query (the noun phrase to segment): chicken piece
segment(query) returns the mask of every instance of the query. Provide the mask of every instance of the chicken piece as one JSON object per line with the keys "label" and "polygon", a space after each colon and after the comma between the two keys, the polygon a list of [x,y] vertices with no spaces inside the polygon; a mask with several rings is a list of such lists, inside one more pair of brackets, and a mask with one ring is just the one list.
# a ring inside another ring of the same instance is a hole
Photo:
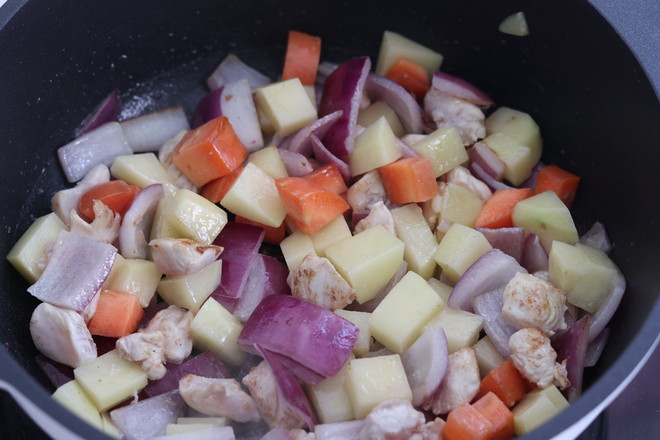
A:
{"label": "chicken piece", "polygon": [[558,330],[565,330],[567,326],[564,318],[567,308],[565,304],[566,298],[565,294],[550,283],[532,275],[519,272],[509,281],[504,290],[503,299],[502,316],[516,329],[535,327],[551,336]]}
{"label": "chicken piece", "polygon": [[279,394],[275,378],[266,362],[262,361],[255,367],[251,368],[249,372],[242,380],[243,384],[247,386],[251,395],[256,403],[261,416],[271,429],[279,426],[288,430],[304,428],[305,423],[300,417]]}
{"label": "chicken piece", "polygon": [[395,440],[422,439],[421,433],[426,421],[423,413],[415,409],[409,401],[398,399],[393,399],[381,403],[372,409],[365,419],[365,423],[360,433],[360,440]]}
{"label": "chicken piece", "polygon": [[412,134],[407,134],[402,137],[401,138],[402,143],[403,142],[410,147],[412,147],[418,142],[426,137],[428,135],[422,134],[418,134],[410,133]]}
{"label": "chicken piece", "polygon": [[465,146],[472,145],[478,140],[484,138],[486,134],[484,114],[479,107],[466,101],[441,91],[433,87],[426,95],[424,99],[424,109],[431,117],[436,124],[438,128],[448,126],[455,127],[458,131],[462,139]]}
{"label": "chicken piece", "polygon": [[147,326],[138,331],[144,333],[152,333],[159,332],[163,334],[164,341],[163,346],[164,356],[166,361],[172,363],[179,364],[191,354],[193,345],[190,329],[192,321],[194,317],[193,313],[183,308],[171,304],[169,307],[158,312],[149,322]]}
{"label": "chicken piece", "polygon": [[379,201],[389,205],[389,200],[386,191],[379,173],[377,170],[366,172],[357,182],[350,186],[347,192],[347,200],[353,211],[366,211],[374,204]]}
{"label": "chicken piece", "polygon": [[82,219],[73,208],[70,212],[70,232],[93,240],[110,244],[114,243],[118,239],[121,222],[121,215],[113,211],[100,201],[95,199],[93,202],[93,209],[95,216],[93,221],[89,223]]}
{"label": "chicken piece", "polygon": [[110,180],[110,171],[106,165],[100,164],[91,169],[86,175],[75,187],[58,191],[51,200],[52,211],[68,226],[70,226],[70,212],[72,209],[77,210],[81,197],[86,191],[92,187]]}
{"label": "chicken piece", "polygon": [[462,166],[458,166],[447,173],[446,179],[447,183],[453,183],[461,186],[467,189],[476,196],[483,202],[485,202],[492,196],[492,192],[488,186],[482,181],[474,177],[468,169]]}
{"label": "chicken piece", "polygon": [[437,415],[446,414],[460,405],[471,402],[479,390],[481,378],[474,350],[472,347],[466,347],[450,355],[446,374],[432,401],[428,406],[432,406],[432,412]]}
{"label": "chicken piece", "polygon": [[212,417],[226,417],[232,420],[242,423],[253,421],[257,421],[261,419],[255,402],[250,395],[245,392],[238,381],[232,378],[210,378],[189,374],[179,380],[179,392],[186,404],[195,410]]}
{"label": "chicken piece", "polygon": [[152,248],[152,258],[159,270],[165,274],[173,276],[191,274],[195,273],[217,260],[224,248],[220,246],[202,244],[190,239],[161,238],[152,240],[148,243]]}
{"label": "chicken piece", "polygon": [[324,257],[320,257],[310,253],[301,262],[298,267],[290,271],[287,281],[291,289],[293,296],[309,301],[320,306],[331,310],[343,308],[354,301],[356,297],[356,293],[349,284],[338,272],[330,261]]}
{"label": "chicken piece", "polygon": [[564,389],[570,386],[565,365],[566,360],[560,364],[556,362],[556,351],[551,347],[551,342],[548,336],[540,330],[536,328],[528,328],[519,330],[511,336],[508,343],[511,354],[511,359],[518,370],[530,381],[537,384],[540,388],[546,388],[554,383],[559,389]]}
{"label": "chicken piece", "polygon": [[175,137],[164,143],[164,145],[159,149],[158,156],[159,160],[174,179],[175,182],[179,188],[190,190],[194,192],[198,192],[198,188],[185,176],[173,162],[173,152],[177,145],[187,132],[188,131],[182,130]]}
{"label": "chicken piece", "polygon": [[35,345],[42,354],[55,361],[75,368],[97,357],[97,348],[82,316],[78,313],[72,310],[59,307],[43,302],[36,307],[31,317],[29,329]]}
{"label": "chicken piece", "polygon": [[358,233],[375,226],[380,225],[396,236],[393,217],[390,211],[381,200],[370,206],[370,211],[368,215],[357,223],[354,229],[354,234]]}
{"label": "chicken piece", "polygon": [[425,440],[442,440],[442,432],[445,424],[445,420],[437,416],[434,420],[428,422],[422,427],[421,431],[422,439]]}
{"label": "chicken piece", "polygon": [[138,332],[119,338],[116,342],[116,349],[120,357],[128,361],[140,363],[141,368],[147,373],[149,380],[155,380],[160,379],[165,375],[167,371],[164,365],[165,359],[164,351],[165,339],[163,333],[159,332],[148,333],[142,332]]}
{"label": "chicken piece", "polygon": [[99,290],[92,298],[88,304],[84,307],[82,311],[79,312],[82,317],[87,324],[89,323],[95,313],[96,312],[100,297]]}

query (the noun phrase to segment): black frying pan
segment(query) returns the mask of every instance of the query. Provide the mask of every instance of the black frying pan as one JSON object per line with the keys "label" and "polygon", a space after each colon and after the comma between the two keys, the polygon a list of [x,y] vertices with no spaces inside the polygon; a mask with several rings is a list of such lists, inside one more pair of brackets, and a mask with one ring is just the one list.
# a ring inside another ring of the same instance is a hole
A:
{"label": "black frying pan", "polygon": [[[597,220],[605,224],[616,246],[611,255],[627,277],[628,287],[623,303],[611,323],[611,340],[598,365],[586,373],[586,392],[573,406],[525,439],[551,438],[579,421],[609,397],[641,361],[660,333],[659,208],[655,191],[660,185],[660,105],[640,66],[615,32],[587,2],[574,0],[535,2],[517,0],[384,2],[370,1],[200,1],[131,1],[93,2],[54,0],[10,0],[0,11],[0,144],[3,156],[0,162],[2,235],[0,255],[4,255],[36,217],[49,212],[51,195],[65,185],[54,150],[70,140],[82,119],[114,87],[121,91],[123,104],[132,104],[124,117],[174,104],[183,104],[190,117],[193,105],[204,92],[203,80],[230,51],[275,78],[281,67],[287,30],[295,29],[323,36],[323,59],[336,62],[367,54],[375,61],[382,33],[386,29],[399,32],[444,54],[443,70],[462,76],[489,92],[497,103],[530,112],[541,126],[545,147],[543,160],[580,174],[583,178],[573,213],[580,233]],[[0,384],[27,403],[48,414],[82,438],[103,437],[50,400],[51,388],[34,361],[36,353],[27,331],[29,319],[37,301],[26,292],[27,284],[3,258],[0,274],[0,363]],[[507,37],[496,30],[503,17],[523,9],[532,28],[529,38]],[[57,424],[45,428],[56,436]]]}

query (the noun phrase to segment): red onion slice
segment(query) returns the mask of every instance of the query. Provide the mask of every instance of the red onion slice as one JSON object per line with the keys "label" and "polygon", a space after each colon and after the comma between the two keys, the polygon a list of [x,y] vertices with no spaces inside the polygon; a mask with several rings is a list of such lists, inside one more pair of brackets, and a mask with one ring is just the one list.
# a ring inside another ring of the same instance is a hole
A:
{"label": "red onion slice", "polygon": [[412,406],[418,407],[431,401],[435,392],[440,385],[446,373],[448,362],[448,351],[446,338],[443,328],[438,326],[428,326],[418,338],[400,357],[413,394]]}
{"label": "red onion slice", "polygon": [[234,54],[229,54],[217,67],[210,76],[206,80],[207,86],[212,90],[219,88],[228,83],[244,79],[248,80],[251,87],[254,88],[263,86],[269,84],[271,81],[267,76],[246,64]]}
{"label": "red onion slice", "polygon": [[482,233],[489,242],[493,248],[496,248],[513,257],[520,263],[523,255],[523,244],[525,240],[524,231],[523,227],[505,227],[496,229],[484,228],[477,228],[478,231]]}
{"label": "red onion slice", "polygon": [[431,87],[458,98],[465,100],[482,108],[486,109],[494,105],[494,101],[484,92],[471,83],[465,80],[441,71],[436,71],[432,78]]}
{"label": "red onion slice", "polygon": [[353,346],[357,338],[358,328],[353,324],[330,311],[309,302],[287,295],[271,295],[265,297],[246,322],[238,338],[239,345],[248,353],[255,353],[254,345],[259,344],[262,348],[289,358],[319,375],[325,377],[334,376],[343,366],[351,354]]}
{"label": "red onion slice", "polygon": [[294,440],[287,430],[279,426],[278,426],[268,431],[265,435],[260,438],[260,440]]}
{"label": "red onion slice", "polygon": [[109,122],[75,139],[57,150],[59,160],[67,180],[72,183],[82,179],[91,169],[100,164],[110,167],[117,156],[132,154],[133,152],[127,141],[119,122]]}
{"label": "red onion slice", "polygon": [[402,156],[402,158],[414,157],[418,157],[419,155],[412,147],[405,142],[400,139],[398,139],[399,146],[401,150]]}
{"label": "red onion slice", "polygon": [[482,294],[505,286],[512,277],[518,272],[528,273],[513,257],[497,249],[492,249],[484,254],[471,265],[456,283],[452,291],[447,304],[451,307],[467,311],[472,313],[472,300]]}
{"label": "red onion slice", "polygon": [[502,287],[482,294],[473,299],[472,303],[474,311],[483,318],[483,327],[485,332],[489,337],[494,346],[504,358],[510,358],[510,352],[508,344],[510,337],[518,330],[505,320],[502,314],[504,286]]}
{"label": "red onion slice", "polygon": [[220,87],[211,91],[200,99],[195,108],[192,121],[192,127],[196,128],[211,120],[216,118],[222,115],[221,99],[222,91],[222,87]]}
{"label": "red onion slice", "polygon": [[586,315],[571,326],[564,335],[561,341],[561,347],[558,351],[557,356],[557,362],[561,362],[567,360],[566,366],[567,372],[567,376],[570,382],[570,386],[562,392],[569,402],[573,402],[581,395],[584,366],[587,351],[590,322],[590,316]]}
{"label": "red onion slice", "polygon": [[472,148],[471,148],[469,156],[472,163],[476,163],[485,172],[495,180],[499,181],[503,178],[503,174],[505,170],[505,164],[487,144],[483,142],[476,142]]}
{"label": "red onion slice", "polygon": [[413,96],[397,83],[374,73],[370,73],[367,78],[365,86],[367,94],[372,101],[382,100],[398,115],[407,133],[423,133],[423,110]]}
{"label": "red onion slice", "polygon": [[296,153],[302,154],[308,157],[312,154],[312,145],[311,136],[314,135],[319,138],[323,138],[338,120],[343,116],[343,110],[338,110],[322,117],[323,118],[318,119],[299,130],[296,134],[292,136],[287,145],[287,149]]}
{"label": "red onion slice", "polygon": [[178,389],[173,391],[143,400],[135,404],[126,405],[111,411],[110,416],[112,420],[123,435],[125,440],[146,440],[157,436],[164,435],[168,424],[176,423],[177,418],[184,416],[188,408],[182,397],[181,398]]}
{"label": "red onion slice", "polygon": [[358,439],[360,438],[360,433],[364,426],[364,419],[356,420],[342,422],[320,424],[316,426],[314,432],[315,436],[315,440],[335,440]]}
{"label": "red onion slice", "polygon": [[497,180],[490,175],[480,164],[476,162],[472,162],[469,167],[472,174],[477,178],[482,181],[493,191],[500,189],[515,189],[513,187]]}
{"label": "red onion slice", "polygon": [[353,149],[355,137],[354,133],[361,100],[366,79],[371,66],[370,58],[366,57],[360,57],[345,62],[335,69],[326,79],[318,114],[322,117],[340,110],[343,112],[341,118],[335,122],[334,128],[323,137],[324,144],[333,154],[341,158],[349,156]]}
{"label": "red onion slice", "polygon": [[73,368],[69,366],[55,361],[39,353],[35,358],[38,365],[55,388],[57,388],[74,379]]}
{"label": "red onion slice", "polygon": [[175,106],[149,113],[130,119],[124,120],[119,123],[124,132],[125,137],[133,152],[150,152],[159,150],[165,142],[173,138],[181,131],[189,130],[190,128],[185,112],[181,106]]}
{"label": "red onion slice", "polygon": [[522,258],[522,266],[530,273],[534,273],[540,271],[547,271],[549,264],[549,256],[537,234],[531,233],[524,239]]}
{"label": "red onion slice", "polygon": [[606,253],[611,252],[612,248],[611,242],[603,224],[599,222],[595,222],[592,226],[586,233],[582,235],[579,239],[581,243],[600,250]]}
{"label": "red onion slice", "polygon": [[63,230],[59,235],[48,264],[39,280],[27,289],[33,296],[44,302],[81,312],[102,286],[109,274],[117,253],[117,249],[111,245],[86,238]]}
{"label": "red onion slice", "polygon": [[595,366],[599,359],[606,345],[609,338],[610,329],[606,327],[588,344],[587,351],[585,358],[585,367],[591,367]]}
{"label": "red onion slice", "polygon": [[128,258],[147,259],[149,251],[149,240],[151,233],[151,229],[155,213],[159,202],[163,196],[164,190],[162,184],[154,184],[146,187],[140,191],[133,201],[123,217],[119,232],[119,248],[123,257]]}
{"label": "red onion slice", "polygon": [[249,317],[257,306],[265,296],[266,270],[263,258],[258,254],[252,261],[248,273],[246,282],[242,293],[233,312],[233,313],[241,322],[245,322]]}
{"label": "red onion slice", "polygon": [[108,122],[117,121],[121,110],[118,95],[118,91],[114,90],[105,98],[85,120],[80,128],[75,132],[75,137],[78,137]]}
{"label": "red onion slice", "polygon": [[315,168],[310,160],[304,155],[282,148],[277,148],[286,170],[290,177],[301,177],[313,171]]}
{"label": "red onion slice", "polygon": [[622,274],[619,272],[615,277],[612,283],[611,291],[597,312],[591,315],[591,322],[589,332],[589,342],[593,341],[607,325],[614,314],[620,303],[626,288],[626,281]]}
{"label": "red onion slice", "polygon": [[314,156],[321,164],[334,164],[337,168],[345,182],[349,183],[352,177],[352,173],[348,164],[330,152],[316,135],[312,134],[311,140]]}

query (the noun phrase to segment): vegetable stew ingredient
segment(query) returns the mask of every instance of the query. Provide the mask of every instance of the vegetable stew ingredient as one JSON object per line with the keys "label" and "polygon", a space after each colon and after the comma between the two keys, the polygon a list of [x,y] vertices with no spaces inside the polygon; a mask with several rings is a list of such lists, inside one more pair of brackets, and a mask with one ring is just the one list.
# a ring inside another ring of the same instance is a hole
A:
{"label": "vegetable stew ingredient", "polygon": [[418,99],[422,98],[428,91],[430,86],[429,74],[425,67],[405,57],[401,57],[393,64],[384,76],[400,85]]}
{"label": "vegetable stew ingredient", "polygon": [[555,165],[547,165],[539,171],[534,190],[534,194],[539,194],[549,190],[554,191],[557,195],[566,205],[570,207],[575,197],[578,185],[580,181],[580,177],[561,168]]}
{"label": "vegetable stew ingredient", "polygon": [[518,202],[533,195],[532,189],[527,188],[518,188],[520,189],[496,190],[490,198],[485,203],[475,223],[475,228],[500,228],[513,226],[512,216],[513,210]]}
{"label": "vegetable stew ingredient", "polygon": [[433,168],[429,159],[425,157],[410,157],[400,159],[394,162],[379,168],[379,171],[388,196],[393,203],[401,205],[409,203],[423,202],[431,199],[437,194],[438,190]]}
{"label": "vegetable stew ingredient", "polygon": [[293,78],[298,78],[303,85],[314,85],[319,64],[321,48],[321,38],[291,29],[288,34],[288,39],[282,75],[282,80],[287,80]]}
{"label": "vegetable stew ingredient", "polygon": [[99,293],[100,296],[96,311],[88,325],[90,332],[94,335],[115,338],[126,336],[134,332],[137,328],[144,314],[144,312],[137,297],[127,293],[105,290]]}
{"label": "vegetable stew ingredient", "polygon": [[127,184],[124,180],[114,180],[94,186],[86,191],[82,196],[79,203],[79,210],[85,220],[89,221],[94,220],[95,216],[93,209],[93,200],[99,200],[114,212],[123,216],[129,208],[132,202],[140,190],[136,186]]}

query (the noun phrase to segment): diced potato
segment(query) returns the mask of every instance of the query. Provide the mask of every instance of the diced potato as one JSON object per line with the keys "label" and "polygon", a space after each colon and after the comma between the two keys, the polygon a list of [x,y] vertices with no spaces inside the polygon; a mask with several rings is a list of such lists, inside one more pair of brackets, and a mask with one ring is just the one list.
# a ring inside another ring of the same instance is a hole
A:
{"label": "diced potato", "polygon": [[397,237],[403,241],[405,245],[404,254],[404,259],[408,264],[408,268],[418,274],[425,279],[430,278],[433,274],[437,264],[434,258],[437,246],[437,242],[423,215],[422,210],[417,204],[410,204],[391,210]]}
{"label": "diced potato", "polygon": [[103,422],[98,409],[85,392],[76,380],[72,380],[57,388],[53,394],[52,398],[73,413],[91,425],[100,430],[103,430]]}
{"label": "diced potato", "polygon": [[505,360],[498,350],[497,350],[488,336],[485,336],[476,342],[473,346],[479,367],[481,378],[485,377],[489,372]]}
{"label": "diced potato", "polygon": [[107,435],[114,438],[118,439],[122,439],[123,435],[112,420],[110,415],[106,412],[101,413],[101,418],[103,427],[102,431]]}
{"label": "diced potato", "polygon": [[67,229],[66,225],[62,222],[56,214],[52,212],[36,219],[15,244],[7,255],[7,259],[18,272],[31,284],[35,283],[41,275],[45,266],[39,264],[40,259],[47,251],[51,245],[56,241],[60,231]]}
{"label": "diced potato", "polygon": [[508,16],[499,24],[498,30],[501,32],[507,34],[521,37],[529,35],[529,28],[525,17],[524,12],[521,11]]}
{"label": "diced potato", "polygon": [[337,270],[349,283],[356,292],[356,302],[363,303],[372,299],[397,271],[403,261],[404,243],[379,225],[366,230],[338,243],[334,244],[326,249],[326,256],[333,264]]}
{"label": "diced potato", "polygon": [[356,356],[360,356],[369,352],[372,338],[369,322],[370,321],[371,313],[338,309],[334,313],[351,322],[357,326],[359,330],[358,337],[353,348],[353,352]]}
{"label": "diced potato", "polygon": [[311,253],[317,256],[311,236],[300,231],[295,231],[282,240],[280,247],[289,270],[293,270],[297,268],[304,257]]}
{"label": "diced potato", "polygon": [[549,256],[549,279],[556,286],[566,292],[568,301],[572,304],[581,308],[590,313],[595,313],[611,290],[612,283],[617,273],[617,268],[605,253],[596,249],[578,243],[574,246],[558,241],[554,241]]}
{"label": "diced potato", "polygon": [[163,184],[166,194],[174,194],[178,188],[175,179],[158,159],[154,153],[143,153],[130,155],[118,156],[114,161],[110,170],[113,176],[130,184],[137,186],[141,189],[153,184],[159,183]]}
{"label": "diced potato", "polygon": [[169,304],[185,308],[193,312],[197,312],[202,305],[218,286],[220,284],[222,272],[222,259],[212,263],[195,273],[186,275],[171,276],[167,276],[160,281],[157,289],[161,297]]}
{"label": "diced potato", "polygon": [[320,423],[334,423],[352,420],[354,419],[354,414],[345,385],[348,363],[335,375],[330,377],[315,385],[308,384],[305,386],[308,397],[319,419]]}
{"label": "diced potato", "polygon": [[529,146],[532,150],[532,157],[536,157],[536,161],[540,160],[542,152],[542,139],[540,133],[540,128],[530,115],[521,111],[506,107],[499,107],[485,119],[485,123],[487,135],[494,133],[502,133],[524,145]]}
{"label": "diced potato", "polygon": [[289,177],[288,173],[286,169],[276,146],[268,146],[252,153],[248,157],[247,161],[254,164],[267,174],[274,179],[286,177]]}
{"label": "diced potato", "polygon": [[353,176],[357,176],[393,162],[400,158],[402,154],[400,146],[397,139],[385,117],[380,117],[377,121],[367,127],[363,133],[356,137],[354,148],[349,158],[349,163],[351,170]]}
{"label": "diced potato", "polygon": [[255,96],[258,106],[267,117],[274,127],[277,133],[283,137],[293,133],[318,118],[315,107],[298,78],[293,78],[288,80],[274,83],[255,89]]}
{"label": "diced potato", "polygon": [[526,234],[533,233],[537,234],[545,248],[549,252],[553,241],[556,240],[571,244],[578,242],[578,234],[571,213],[555,192],[549,190],[545,192],[532,196],[517,203],[512,214],[513,225],[519,227],[523,227]]}
{"label": "diced potato", "polygon": [[376,340],[380,342],[391,351],[399,354],[404,352],[416,340],[425,324],[442,310],[444,306],[442,299],[424,279],[414,272],[409,271],[392,289],[372,313],[369,323],[372,334]]}
{"label": "diced potato", "polygon": [[504,134],[497,132],[489,135],[483,140],[491,150],[493,150],[505,165],[503,177],[514,185],[517,186],[524,182],[531,174],[534,167],[538,161],[535,153],[531,148]]}
{"label": "diced potato", "polygon": [[240,365],[245,357],[245,353],[239,347],[237,341],[239,335],[243,327],[240,321],[235,317],[213,298],[208,298],[199,310],[192,322],[190,332],[193,339],[194,346],[201,350],[207,350],[216,354],[220,359],[233,365]]}
{"label": "diced potato", "polygon": [[132,397],[147,385],[148,381],[147,374],[137,363],[127,361],[121,358],[116,350],[112,350],[97,358],[74,369],[74,375],[75,379],[87,394],[98,410],[104,411],[127,399]]}
{"label": "diced potato", "polygon": [[483,318],[479,315],[445,306],[441,312],[432,317],[425,326],[438,326],[443,327],[447,341],[448,352],[451,354],[461,349],[475,344],[483,327]]}
{"label": "diced potato", "polygon": [[436,292],[441,298],[446,305],[452,290],[452,287],[442,282],[436,278],[429,278],[427,281],[429,284]]}
{"label": "diced potato", "polygon": [[453,127],[445,126],[437,129],[413,145],[413,149],[419,154],[428,158],[432,163],[436,178],[445,174],[468,160],[468,155],[459,132]]}
{"label": "diced potato", "polygon": [[473,227],[483,207],[483,202],[474,194],[463,186],[453,183],[448,183],[445,188],[442,197],[441,219],[453,223],[459,223],[466,226]]}
{"label": "diced potato", "polygon": [[180,189],[172,199],[162,199],[157,209],[152,230],[151,238],[188,238],[204,244],[211,244],[227,223],[227,214],[224,210],[200,195],[186,189]]}
{"label": "diced potato", "polygon": [[396,61],[401,57],[405,57],[425,67],[428,73],[431,74],[440,68],[443,58],[441,54],[436,52],[421,44],[411,40],[397,33],[389,31],[385,31],[382,39],[375,71],[380,75],[385,75]]}
{"label": "diced potato", "polygon": [[374,123],[381,117],[385,117],[392,131],[396,137],[401,137],[405,134],[405,130],[398,116],[390,106],[383,101],[376,101],[366,108],[360,111],[358,115],[357,124],[366,127]]}
{"label": "diced potato", "polygon": [[344,216],[340,215],[317,232],[311,235],[313,246],[317,254],[322,257],[325,257],[325,251],[328,247],[351,237],[352,235],[349,227]]}
{"label": "diced potato", "polygon": [[456,223],[451,226],[438,245],[435,257],[436,262],[440,265],[444,273],[454,284],[472,264],[480,257],[493,248],[482,233],[472,228]]}
{"label": "diced potato", "polygon": [[233,213],[262,224],[274,227],[280,226],[286,215],[286,210],[277,190],[274,179],[253,163],[248,162],[239,176],[223,198],[220,203],[224,208]]}
{"label": "diced potato", "polygon": [[229,420],[225,417],[180,417],[176,419],[176,423],[180,425],[189,424],[198,424],[202,423],[220,427],[229,425]]}
{"label": "diced potato", "polygon": [[211,429],[215,427],[215,425],[211,423],[198,423],[180,424],[168,424],[166,427],[165,434],[170,435],[188,433],[192,433]]}
{"label": "diced potato", "polygon": [[125,259],[121,255],[117,254],[112,270],[105,283],[103,288],[119,292],[132,294],[138,298],[143,308],[148,306],[155,293],[159,282],[163,274],[152,261],[140,259]]}
{"label": "diced potato", "polygon": [[412,401],[412,393],[399,354],[349,360],[346,375],[345,388],[352,406],[355,419],[362,419],[378,404],[391,399],[399,399]]}
{"label": "diced potato", "polygon": [[533,430],[552,418],[566,408],[569,404],[558,389],[553,384],[549,387],[544,389],[537,389],[527,394],[518,405],[515,406],[512,411],[514,419],[514,430],[516,435],[523,435]]}

